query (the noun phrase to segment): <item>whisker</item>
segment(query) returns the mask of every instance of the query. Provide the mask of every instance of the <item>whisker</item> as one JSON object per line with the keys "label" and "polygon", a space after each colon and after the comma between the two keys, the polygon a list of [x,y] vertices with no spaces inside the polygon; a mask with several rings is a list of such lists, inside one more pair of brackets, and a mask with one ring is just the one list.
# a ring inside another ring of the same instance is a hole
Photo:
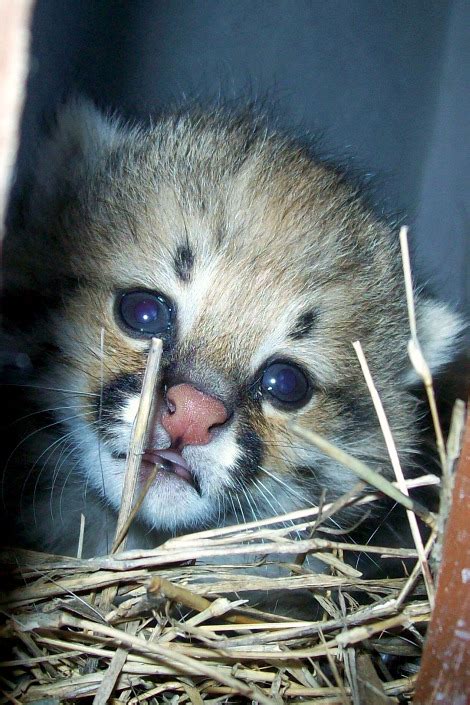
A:
{"label": "whisker", "polygon": [[80,464],[80,460],[79,459],[73,464],[72,464],[64,480],[61,490],[59,498],[59,520],[61,524],[65,523],[62,510],[64,493],[67,483],[72,474]]}
{"label": "whisker", "polygon": [[78,446],[71,441],[65,444],[61,451],[58,458],[53,471],[52,482],[49,498],[49,508],[51,519],[54,520],[53,500],[56,483],[60,474],[61,469],[65,463],[78,447]]}
{"label": "whisker", "polygon": [[78,403],[76,404],[72,404],[42,409],[27,414],[23,416],[17,418],[12,421],[7,427],[8,428],[28,418],[38,415],[61,410],[68,409],[73,409],[80,408],[78,409],[94,408],[95,404],[82,404]]}
{"label": "whisker", "polygon": [[239,505],[240,509],[241,516],[243,520],[244,525],[245,524],[247,523],[240,498],[238,494],[236,494],[235,497]]}
{"label": "whisker", "polygon": [[315,509],[318,505],[312,502],[295,490],[286,482],[279,477],[275,475],[262,466],[259,466],[259,469],[266,474],[270,478],[278,483],[287,490],[290,494],[301,502],[302,506],[307,505]]}
{"label": "whisker", "polygon": [[[20,507],[21,507],[28,482],[36,467],[43,456],[49,451],[49,454],[42,466],[40,471],[37,475],[33,491],[33,517],[36,524],[37,520],[35,511],[37,491],[41,477],[46,468],[48,458],[51,457],[55,447],[59,445],[75,434],[75,430],[72,430],[50,443],[41,453],[30,468],[24,480],[20,496]],[[70,418],[75,418],[82,415],[80,414]]]}
{"label": "whisker", "polygon": [[73,432],[68,432],[52,442],[46,447],[35,461],[30,467],[28,472],[23,482],[19,500],[20,502],[20,514],[23,519],[23,500],[29,480],[40,460],[44,456],[48,453],[35,480],[33,491],[32,506],[34,523],[37,525],[37,520],[35,508],[37,491],[40,479],[46,467],[47,461],[51,456],[55,448],[66,442]]}
{"label": "whisker", "polygon": [[[256,483],[259,490],[262,495],[271,508],[275,517],[278,513],[266,495],[267,492],[278,506],[281,514],[286,513],[286,509],[282,503],[275,497],[269,489],[262,481],[260,478],[257,478]],[[283,521],[279,523],[287,528],[288,526],[296,527],[295,521],[291,520],[289,521]],[[297,530],[295,530],[295,534],[300,541],[301,538],[301,533]]]}
{"label": "whisker", "polygon": [[232,507],[232,509],[234,520],[237,524],[238,522],[238,518],[237,513],[233,499],[233,496],[231,492],[230,492],[228,496],[229,499]]}
{"label": "whisker", "polygon": [[[381,520],[376,527],[365,543],[365,545],[369,545],[373,539],[376,534],[388,519],[389,517],[397,507],[397,503],[394,503],[393,505],[381,519]],[[356,562],[356,569],[358,565],[361,558],[365,556],[372,558],[365,552],[358,554]],[[379,568],[379,564],[373,561],[377,568]]]}
{"label": "whisker", "polygon": [[252,516],[255,521],[259,519],[259,517],[256,511],[251,502],[249,495],[249,493],[246,488],[242,487],[242,491],[245,498],[248,506],[252,514]]}
{"label": "whisker", "polygon": [[[265,467],[259,466],[259,469],[272,479],[280,484],[295,498],[301,500],[301,506],[307,505],[315,508],[318,506],[306,498],[298,493],[283,480],[267,470]],[[344,532],[344,527],[333,517],[329,517],[328,519],[334,526]],[[376,567],[378,567],[378,564],[372,556],[368,554],[363,554],[364,557]],[[357,544],[357,542],[351,535],[347,534],[345,536],[345,540],[353,544]]]}
{"label": "whisker", "polygon": [[[274,506],[267,495],[268,490],[259,478],[255,482],[255,483],[263,499],[269,507],[272,512],[272,516],[277,516],[279,513]],[[272,496],[272,493],[268,493]],[[285,512],[280,512],[283,513]]]}
{"label": "whisker", "polygon": [[2,471],[1,490],[3,504],[5,507],[5,500],[4,502],[5,495],[4,491],[5,485],[6,472],[10,463],[11,459],[18,449],[29,439],[39,433],[58,425],[82,416],[82,414],[75,414],[66,418],[51,423],[34,430],[25,436],[15,447],[11,452],[8,457]]}
{"label": "whisker", "polygon": [[55,391],[59,392],[68,393],[79,396],[94,396],[98,397],[100,394],[89,392],[83,392],[78,390],[44,386],[38,385],[19,384],[13,383],[0,383],[0,386],[9,386],[13,387],[35,389],[49,391]]}
{"label": "whisker", "polygon": [[[87,439],[83,439],[79,442],[72,442],[67,445],[68,452],[62,458],[63,448],[56,463],[53,474],[52,485],[50,491],[50,506],[51,518],[53,518],[53,497],[56,483],[61,469],[67,460],[72,454],[83,446],[87,441]],[[97,426],[98,422],[96,420],[88,424],[88,427]],[[74,468],[78,467],[80,463],[78,458],[76,463],[74,463]],[[86,499],[84,496],[84,504],[86,504]]]}

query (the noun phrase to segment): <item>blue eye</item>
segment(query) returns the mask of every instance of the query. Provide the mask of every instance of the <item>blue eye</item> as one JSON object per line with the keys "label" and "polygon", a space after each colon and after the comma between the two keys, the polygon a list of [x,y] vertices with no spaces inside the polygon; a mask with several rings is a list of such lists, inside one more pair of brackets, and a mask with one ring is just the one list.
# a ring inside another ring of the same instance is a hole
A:
{"label": "blue eye", "polygon": [[169,301],[162,295],[146,291],[133,291],[122,294],[118,303],[117,312],[121,322],[128,329],[144,336],[163,336],[167,334],[172,324],[173,316],[172,317],[173,309]]}
{"label": "blue eye", "polygon": [[300,407],[304,405],[310,400],[312,393],[312,387],[306,375],[300,367],[290,362],[277,361],[272,363],[267,366],[263,373],[261,381],[261,391],[268,394],[272,400],[292,409]]}

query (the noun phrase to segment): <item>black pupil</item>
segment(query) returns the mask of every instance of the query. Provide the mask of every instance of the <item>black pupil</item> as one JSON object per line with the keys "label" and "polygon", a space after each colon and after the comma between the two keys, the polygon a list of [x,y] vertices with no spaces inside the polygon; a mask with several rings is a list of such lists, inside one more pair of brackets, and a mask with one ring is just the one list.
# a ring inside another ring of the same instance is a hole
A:
{"label": "black pupil", "polygon": [[120,302],[119,310],[121,318],[128,327],[137,332],[150,335],[163,335],[169,328],[171,321],[171,308],[167,301],[160,295],[144,292],[130,292],[123,295]]}
{"label": "black pupil", "polygon": [[158,306],[154,300],[143,299],[135,304],[133,314],[134,320],[144,326],[154,323],[158,318]]}
{"label": "black pupil", "polygon": [[294,365],[280,362],[269,365],[264,372],[261,385],[263,390],[279,401],[289,404],[297,404],[307,399],[309,394],[309,384],[307,378],[300,368]]}

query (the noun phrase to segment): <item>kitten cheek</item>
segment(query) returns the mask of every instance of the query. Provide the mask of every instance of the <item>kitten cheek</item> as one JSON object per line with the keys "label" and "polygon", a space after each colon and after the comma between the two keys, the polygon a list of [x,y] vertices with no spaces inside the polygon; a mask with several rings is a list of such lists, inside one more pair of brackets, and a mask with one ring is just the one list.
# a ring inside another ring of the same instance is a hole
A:
{"label": "kitten cheek", "polygon": [[136,395],[127,399],[121,408],[119,416],[121,421],[125,424],[132,426],[134,422],[136,417],[139,404],[139,396]]}
{"label": "kitten cheek", "polygon": [[[298,465],[309,464],[312,460],[311,448],[305,448],[300,445],[299,439],[290,432],[287,426],[293,416],[273,410],[268,412],[264,418],[254,425],[263,440],[265,448],[264,465],[285,476],[296,474],[294,470]],[[298,416],[296,420],[301,426],[311,427],[310,421]]]}

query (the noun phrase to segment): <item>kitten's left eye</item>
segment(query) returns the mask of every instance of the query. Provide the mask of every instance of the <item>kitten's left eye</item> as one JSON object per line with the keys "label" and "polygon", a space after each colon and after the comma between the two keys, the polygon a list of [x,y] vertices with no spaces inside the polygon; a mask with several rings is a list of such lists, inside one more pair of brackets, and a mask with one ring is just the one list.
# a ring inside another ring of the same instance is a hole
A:
{"label": "kitten's left eye", "polygon": [[272,400],[282,404],[282,406],[292,409],[298,408],[306,404],[310,399],[312,395],[312,387],[306,375],[300,367],[294,363],[281,361],[275,361],[267,366],[262,376],[261,383],[261,391],[265,394],[267,393]]}
{"label": "kitten's left eye", "polygon": [[163,336],[168,333],[172,323],[173,317],[173,308],[169,301],[163,296],[154,292],[144,291],[132,291],[122,294],[118,302],[117,310],[117,314],[119,321],[126,329],[144,336]]}

